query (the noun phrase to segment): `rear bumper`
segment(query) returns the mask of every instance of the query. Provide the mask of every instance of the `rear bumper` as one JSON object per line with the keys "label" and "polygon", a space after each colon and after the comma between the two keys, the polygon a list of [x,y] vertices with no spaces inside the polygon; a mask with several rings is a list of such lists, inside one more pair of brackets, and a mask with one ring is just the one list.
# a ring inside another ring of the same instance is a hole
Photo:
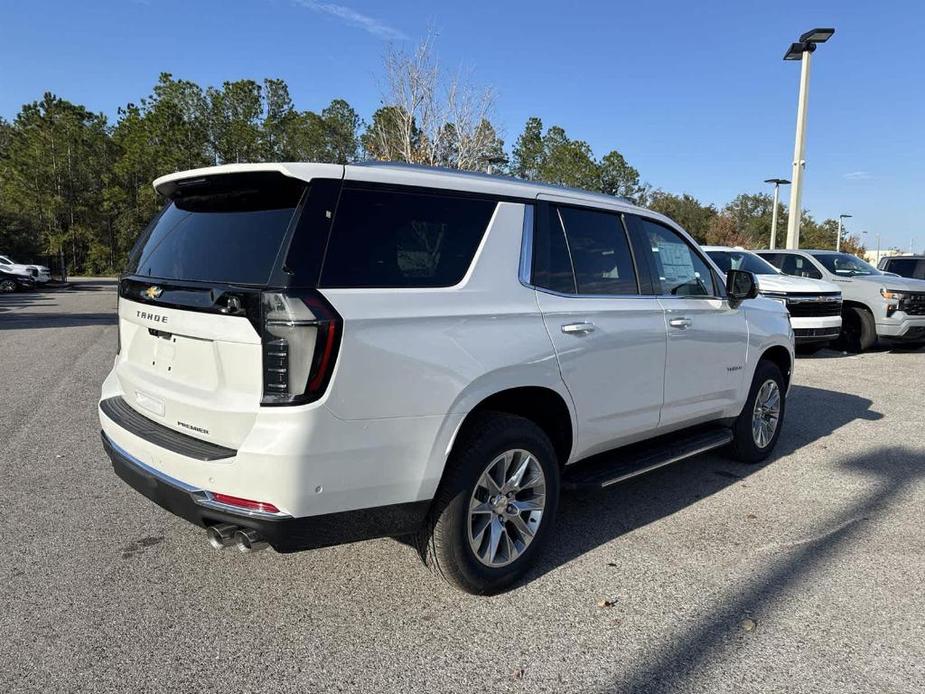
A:
{"label": "rear bumper", "polygon": [[131,487],[166,510],[200,527],[221,523],[227,523],[257,530],[276,551],[284,553],[335,545],[380,537],[399,536],[416,532],[421,526],[431,504],[428,500],[296,518],[286,515],[276,516],[231,511],[207,505],[206,492],[168,476],[145,464],[111,441],[105,432],[101,432],[103,446],[112,463],[115,473]]}

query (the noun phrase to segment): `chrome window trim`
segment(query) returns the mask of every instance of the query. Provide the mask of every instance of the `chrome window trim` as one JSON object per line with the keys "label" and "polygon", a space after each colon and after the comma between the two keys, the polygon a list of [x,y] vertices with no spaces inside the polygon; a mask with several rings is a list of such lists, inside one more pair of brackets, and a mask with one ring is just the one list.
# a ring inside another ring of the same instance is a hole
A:
{"label": "chrome window trim", "polygon": [[[534,285],[532,281],[533,245],[535,214],[535,205],[525,202],[522,233],[521,251],[518,272],[518,277],[520,284],[531,290],[562,298],[575,299],[619,300],[624,299],[701,299],[726,301],[729,297],[712,295],[701,295],[681,297],[672,295],[650,294],[590,294],[564,293]],[[639,274],[631,242],[629,246],[638,288],[639,285]],[[587,209],[613,213],[616,211],[592,206],[585,206]],[[624,213],[619,211],[621,222],[624,226],[624,232],[628,235],[623,217]],[[652,222],[663,223],[656,218],[649,217]]]}
{"label": "chrome window trim", "polygon": [[272,512],[243,509],[239,507],[226,504],[215,501],[209,492],[198,487],[177,479],[143,462],[116,443],[104,432],[107,441],[119,455],[123,457],[126,462],[161,482],[191,494],[198,505],[239,515],[253,517],[281,519],[291,517],[290,515],[281,511],[276,513]]}
{"label": "chrome window trim", "polygon": [[699,300],[725,300],[729,297],[714,295],[694,295],[684,296],[659,294],[661,295],[653,295],[660,299],[679,300],[686,300],[690,299]]}
{"label": "chrome window trim", "polygon": [[654,299],[661,298],[657,295],[627,294],[568,294],[545,288],[528,285],[527,286],[535,291],[563,298],[574,299],[607,299],[611,300],[634,299]]}
{"label": "chrome window trim", "polygon": [[534,223],[534,212],[535,206],[532,204],[525,204],[523,218],[522,241],[520,261],[518,275],[521,284],[528,288],[532,288],[533,241]]}
{"label": "chrome window trim", "polygon": [[574,289],[574,295],[580,296],[577,273],[574,262],[571,249],[571,243],[567,229],[561,214],[561,206],[555,204],[553,208],[556,214],[561,232],[565,243],[571,269]]}

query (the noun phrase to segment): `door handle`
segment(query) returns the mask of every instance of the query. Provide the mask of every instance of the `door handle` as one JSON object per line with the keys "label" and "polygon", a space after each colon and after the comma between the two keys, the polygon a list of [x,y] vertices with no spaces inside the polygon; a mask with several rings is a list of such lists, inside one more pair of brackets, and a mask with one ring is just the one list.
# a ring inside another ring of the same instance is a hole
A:
{"label": "door handle", "polygon": [[689,318],[683,317],[669,319],[669,325],[674,328],[682,330],[686,329],[692,325],[692,322]]}
{"label": "door handle", "polygon": [[595,330],[596,326],[590,322],[578,322],[574,323],[564,324],[561,327],[561,332],[565,334],[581,336],[589,334]]}

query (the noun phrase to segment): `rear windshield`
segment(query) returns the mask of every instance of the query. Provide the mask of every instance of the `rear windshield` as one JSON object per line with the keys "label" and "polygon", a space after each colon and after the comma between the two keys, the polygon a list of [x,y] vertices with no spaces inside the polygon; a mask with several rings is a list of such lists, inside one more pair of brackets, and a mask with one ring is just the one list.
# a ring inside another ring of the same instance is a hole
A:
{"label": "rear windshield", "polygon": [[303,185],[275,174],[238,178],[220,177],[227,180],[200,181],[174,191],[173,199],[142,236],[130,257],[127,269],[128,274],[165,280],[187,280],[252,285],[266,284],[270,278],[282,243],[304,189]]}

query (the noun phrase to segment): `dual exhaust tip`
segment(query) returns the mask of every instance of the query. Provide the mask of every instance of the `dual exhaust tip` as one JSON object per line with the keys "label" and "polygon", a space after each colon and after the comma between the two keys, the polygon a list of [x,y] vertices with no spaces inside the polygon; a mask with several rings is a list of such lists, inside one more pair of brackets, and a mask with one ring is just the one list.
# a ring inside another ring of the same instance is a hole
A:
{"label": "dual exhaust tip", "polygon": [[254,529],[243,528],[232,524],[216,524],[208,527],[207,532],[208,541],[213,548],[221,549],[235,544],[240,552],[247,553],[265,549],[269,543]]}

